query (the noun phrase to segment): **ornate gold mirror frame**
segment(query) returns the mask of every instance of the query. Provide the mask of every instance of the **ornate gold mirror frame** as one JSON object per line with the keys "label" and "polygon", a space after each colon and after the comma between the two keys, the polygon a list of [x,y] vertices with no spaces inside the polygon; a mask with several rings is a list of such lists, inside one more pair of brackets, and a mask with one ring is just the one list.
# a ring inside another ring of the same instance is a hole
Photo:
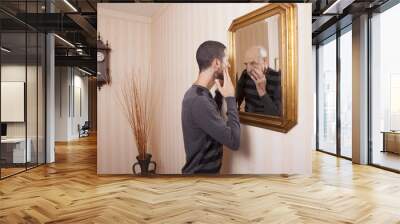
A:
{"label": "ornate gold mirror frame", "polygon": [[280,15],[280,44],[281,58],[280,62],[281,74],[282,102],[282,112],[281,116],[273,116],[239,111],[240,119],[241,123],[286,133],[297,124],[298,90],[298,85],[297,44],[297,20],[296,5],[289,3],[276,3],[269,4],[250,13],[236,19],[232,23],[229,29],[229,55],[231,67],[230,74],[235,86],[237,81],[237,74],[241,71],[236,71],[236,62],[235,35],[237,30],[244,27],[266,19],[275,15]]}

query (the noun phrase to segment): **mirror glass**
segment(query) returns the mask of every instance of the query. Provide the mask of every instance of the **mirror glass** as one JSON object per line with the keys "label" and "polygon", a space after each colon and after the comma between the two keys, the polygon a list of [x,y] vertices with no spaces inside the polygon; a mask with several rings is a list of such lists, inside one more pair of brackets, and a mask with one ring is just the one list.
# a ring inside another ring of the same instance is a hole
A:
{"label": "mirror glass", "polygon": [[263,20],[250,24],[239,29],[235,33],[234,39],[236,63],[235,61],[236,81],[236,94],[239,110],[243,112],[256,113],[261,115],[278,116],[282,116],[282,99],[281,76],[281,56],[282,52],[280,32],[281,32],[280,21],[280,15],[276,14]]}

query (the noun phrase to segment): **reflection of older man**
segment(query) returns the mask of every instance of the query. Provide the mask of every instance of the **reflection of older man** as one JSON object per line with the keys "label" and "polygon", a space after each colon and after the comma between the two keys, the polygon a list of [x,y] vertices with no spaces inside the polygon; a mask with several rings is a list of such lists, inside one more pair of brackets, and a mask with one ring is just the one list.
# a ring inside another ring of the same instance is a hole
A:
{"label": "reflection of older man", "polygon": [[245,101],[245,112],[260,113],[268,115],[279,116],[281,115],[281,73],[270,68],[269,68],[268,64],[267,51],[262,46],[253,46],[246,51],[245,60],[246,69],[242,73],[237,83],[236,93],[239,109],[244,99]]}

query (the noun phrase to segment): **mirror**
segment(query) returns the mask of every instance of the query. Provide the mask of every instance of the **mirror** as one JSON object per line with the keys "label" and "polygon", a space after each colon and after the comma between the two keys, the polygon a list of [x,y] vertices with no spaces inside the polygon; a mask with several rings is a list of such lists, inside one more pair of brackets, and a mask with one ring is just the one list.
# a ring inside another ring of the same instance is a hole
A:
{"label": "mirror", "polygon": [[243,123],[286,133],[297,124],[297,52],[296,5],[292,4],[278,3],[280,4],[269,4],[248,14],[238,18],[233,21],[229,29],[230,33],[230,51],[231,76],[235,83],[237,103],[242,124]]}

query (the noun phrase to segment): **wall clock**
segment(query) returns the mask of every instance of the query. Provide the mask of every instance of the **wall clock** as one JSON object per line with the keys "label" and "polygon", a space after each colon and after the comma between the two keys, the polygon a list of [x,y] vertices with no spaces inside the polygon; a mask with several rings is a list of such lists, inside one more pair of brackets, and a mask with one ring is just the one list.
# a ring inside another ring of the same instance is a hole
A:
{"label": "wall clock", "polygon": [[97,44],[97,85],[100,89],[104,84],[109,85],[111,84],[110,63],[110,53],[111,49],[109,47],[108,40],[105,45],[101,39],[100,35],[98,35]]}
{"label": "wall clock", "polygon": [[97,62],[103,62],[105,58],[105,57],[104,53],[100,52],[97,52]]}

